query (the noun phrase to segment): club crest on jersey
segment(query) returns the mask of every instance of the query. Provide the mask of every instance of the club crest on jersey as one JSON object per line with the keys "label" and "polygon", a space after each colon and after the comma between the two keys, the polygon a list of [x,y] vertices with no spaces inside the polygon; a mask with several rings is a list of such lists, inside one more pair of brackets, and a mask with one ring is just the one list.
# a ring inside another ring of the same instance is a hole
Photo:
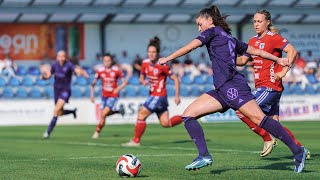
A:
{"label": "club crest on jersey", "polygon": [[159,70],[158,72],[158,69],[154,69],[153,72],[154,75],[158,74]]}
{"label": "club crest on jersey", "polygon": [[111,77],[114,77],[115,75],[114,71],[113,73],[112,71],[110,74]]}
{"label": "club crest on jersey", "polygon": [[265,45],[265,43],[260,43],[259,45],[259,49],[264,49]]}

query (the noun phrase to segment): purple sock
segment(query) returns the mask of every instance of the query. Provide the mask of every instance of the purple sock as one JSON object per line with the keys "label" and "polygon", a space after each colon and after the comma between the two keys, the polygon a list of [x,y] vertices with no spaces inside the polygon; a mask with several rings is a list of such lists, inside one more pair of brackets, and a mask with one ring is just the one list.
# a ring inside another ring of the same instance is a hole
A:
{"label": "purple sock", "polygon": [[55,126],[57,121],[57,117],[55,116],[54,116],[51,121],[48,127],[47,132],[49,135],[51,133]]}
{"label": "purple sock", "polygon": [[209,154],[206,143],[202,127],[194,117],[182,117],[182,121],[184,122],[184,125],[190,136],[193,140],[197,147],[199,154],[199,156],[208,156]]}
{"label": "purple sock", "polygon": [[267,116],[265,116],[261,122],[259,126],[264,129],[283,142],[288,146],[294,155],[298,155],[301,151],[301,147],[297,145],[291,137],[285,130],[279,122]]}

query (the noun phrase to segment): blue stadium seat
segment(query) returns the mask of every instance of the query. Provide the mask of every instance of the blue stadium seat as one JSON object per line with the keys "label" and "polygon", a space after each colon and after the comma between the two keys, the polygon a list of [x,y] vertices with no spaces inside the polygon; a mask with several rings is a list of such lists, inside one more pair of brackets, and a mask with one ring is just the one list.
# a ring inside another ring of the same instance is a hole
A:
{"label": "blue stadium seat", "polygon": [[291,88],[291,92],[294,94],[298,95],[302,95],[304,93],[303,90],[300,85],[295,85]]}
{"label": "blue stadium seat", "polygon": [[208,76],[206,82],[208,84],[213,84],[214,81],[213,76]]}
{"label": "blue stadium seat", "polygon": [[26,86],[32,86],[34,83],[32,78],[28,76],[25,76],[22,80],[21,85]]}
{"label": "blue stadium seat", "polygon": [[205,85],[203,89],[203,93],[207,92],[214,89],[214,86],[212,84],[209,84]]}
{"label": "blue stadium seat", "polygon": [[173,85],[167,85],[166,87],[168,96],[170,97],[175,96],[175,90]]}
{"label": "blue stadium seat", "polygon": [[185,75],[187,76],[183,76],[181,79],[181,83],[184,84],[192,84],[193,82],[193,80],[189,77],[191,76]]}
{"label": "blue stadium seat", "polygon": [[54,96],[54,91],[53,87],[49,86],[47,86],[44,90],[44,95],[48,98],[53,98]]}
{"label": "blue stadium seat", "polygon": [[48,79],[50,85],[53,85],[55,80],[54,81],[54,77],[53,76]]}
{"label": "blue stadium seat", "polygon": [[169,85],[173,85],[174,83],[174,82],[171,78],[167,78],[167,84]]}
{"label": "blue stadium seat", "polygon": [[133,76],[129,78],[128,83],[132,85],[140,85],[140,82],[138,77],[137,76]]}
{"label": "blue stadium seat", "polygon": [[304,90],[306,94],[307,94],[311,95],[316,94],[316,90],[312,87],[314,86],[309,85],[307,86],[306,86],[305,90]]}
{"label": "blue stadium seat", "polygon": [[94,74],[95,73],[91,67],[87,66],[83,66],[82,68],[90,75],[90,74]]}
{"label": "blue stadium seat", "polygon": [[91,94],[90,89],[91,86],[87,86],[84,91],[83,96],[90,98],[88,97],[90,97],[90,92]]}
{"label": "blue stadium seat", "polygon": [[41,98],[42,96],[41,90],[39,88],[35,87],[31,89],[29,93],[29,97],[34,98]]}
{"label": "blue stadium seat", "polygon": [[27,98],[28,97],[28,93],[26,89],[27,88],[21,87],[18,89],[17,89],[16,93],[16,97],[19,98]]}
{"label": "blue stadium seat", "polygon": [[26,67],[24,66],[18,66],[16,73],[16,75],[21,76],[23,76],[27,74],[27,72],[28,72]]}
{"label": "blue stadium seat", "polygon": [[316,92],[319,93],[320,93],[320,84],[318,84],[316,88]]}
{"label": "blue stadium seat", "polygon": [[10,78],[8,83],[11,87],[12,86],[16,87],[20,85],[19,79],[15,77],[11,77],[13,78]]}
{"label": "blue stadium seat", "polygon": [[181,96],[187,97],[188,95],[189,97],[189,90],[187,86],[183,85],[182,84],[180,88],[180,92]]}
{"label": "blue stadium seat", "polygon": [[2,93],[2,97],[5,98],[10,98],[14,97],[14,93],[12,88],[8,87],[7,87],[3,89]]}
{"label": "blue stadium seat", "polygon": [[130,86],[126,86],[126,97],[135,97],[137,95],[136,90],[134,87],[129,85]]}
{"label": "blue stadium seat", "polygon": [[204,76],[198,75],[200,76],[196,76],[194,79],[194,83],[201,85],[206,83],[206,78],[205,80]]}
{"label": "blue stadium seat", "polygon": [[125,97],[126,95],[126,88],[125,88],[121,90],[119,94],[120,97]]}
{"label": "blue stadium seat", "polygon": [[101,86],[96,86],[95,90],[95,94],[94,92],[95,96],[99,96],[99,98],[102,94]]}
{"label": "blue stadium seat", "polygon": [[6,80],[4,78],[0,76],[0,87],[5,87],[6,85]]}
{"label": "blue stadium seat", "polygon": [[47,86],[49,82],[45,80],[38,78],[37,78],[35,82],[36,85],[41,86]]}
{"label": "blue stadium seat", "polygon": [[30,66],[28,70],[28,74],[37,76],[40,75],[40,71],[38,67],[34,66]]}
{"label": "blue stadium seat", "polygon": [[72,97],[74,97],[79,98],[83,96],[82,92],[80,88],[81,87],[75,86],[73,86],[71,90]]}
{"label": "blue stadium seat", "polygon": [[196,96],[196,97],[202,94],[202,91],[200,87],[201,86],[195,85],[191,86],[190,89],[191,89],[189,94],[191,95],[189,96]]}
{"label": "blue stadium seat", "polygon": [[307,77],[307,78],[310,83],[313,84],[317,83],[317,81],[316,77],[312,74],[309,74],[305,76]]}
{"label": "blue stadium seat", "polygon": [[81,76],[80,76],[76,78],[76,83],[74,84],[81,86],[87,86],[88,84],[88,80],[85,78]]}
{"label": "blue stadium seat", "polygon": [[140,85],[138,88],[138,92],[137,90],[138,94],[138,96],[140,96],[144,97],[149,96],[149,91],[148,87]]}

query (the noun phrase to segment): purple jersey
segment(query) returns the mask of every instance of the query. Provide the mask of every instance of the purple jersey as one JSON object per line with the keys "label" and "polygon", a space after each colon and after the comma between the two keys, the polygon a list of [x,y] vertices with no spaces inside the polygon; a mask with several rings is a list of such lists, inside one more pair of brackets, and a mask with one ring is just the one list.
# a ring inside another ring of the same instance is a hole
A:
{"label": "purple jersey", "polygon": [[54,74],[54,87],[57,88],[61,88],[69,90],[71,87],[71,83],[72,75],[74,71],[75,67],[70,61],[65,61],[65,62],[62,66],[57,62],[53,63],[51,69],[51,74]]}
{"label": "purple jersey", "polygon": [[221,27],[217,26],[208,29],[204,31],[196,38],[202,42],[202,46],[206,45],[212,64],[212,68],[215,79],[214,84],[217,89],[223,85],[227,81],[231,79],[238,73],[236,70],[236,62],[237,54],[241,55],[246,52],[248,46],[246,43],[239,41],[226,33]]}

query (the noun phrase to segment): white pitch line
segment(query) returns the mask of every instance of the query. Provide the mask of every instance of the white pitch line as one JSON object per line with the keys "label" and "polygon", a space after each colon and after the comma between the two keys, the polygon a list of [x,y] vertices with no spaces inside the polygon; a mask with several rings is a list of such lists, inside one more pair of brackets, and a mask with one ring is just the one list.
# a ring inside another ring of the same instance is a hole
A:
{"label": "white pitch line", "polygon": [[[22,162],[39,161],[44,161],[67,160],[77,160],[94,159],[111,159],[120,157],[118,156],[106,156],[96,157],[82,156],[84,157],[78,156],[80,157],[75,157],[57,158],[49,158],[31,159],[20,160],[18,159],[4,159],[0,160],[0,162],[6,162],[10,161],[17,162]],[[136,157],[160,157],[177,156],[195,156],[198,154],[137,154]]]}

